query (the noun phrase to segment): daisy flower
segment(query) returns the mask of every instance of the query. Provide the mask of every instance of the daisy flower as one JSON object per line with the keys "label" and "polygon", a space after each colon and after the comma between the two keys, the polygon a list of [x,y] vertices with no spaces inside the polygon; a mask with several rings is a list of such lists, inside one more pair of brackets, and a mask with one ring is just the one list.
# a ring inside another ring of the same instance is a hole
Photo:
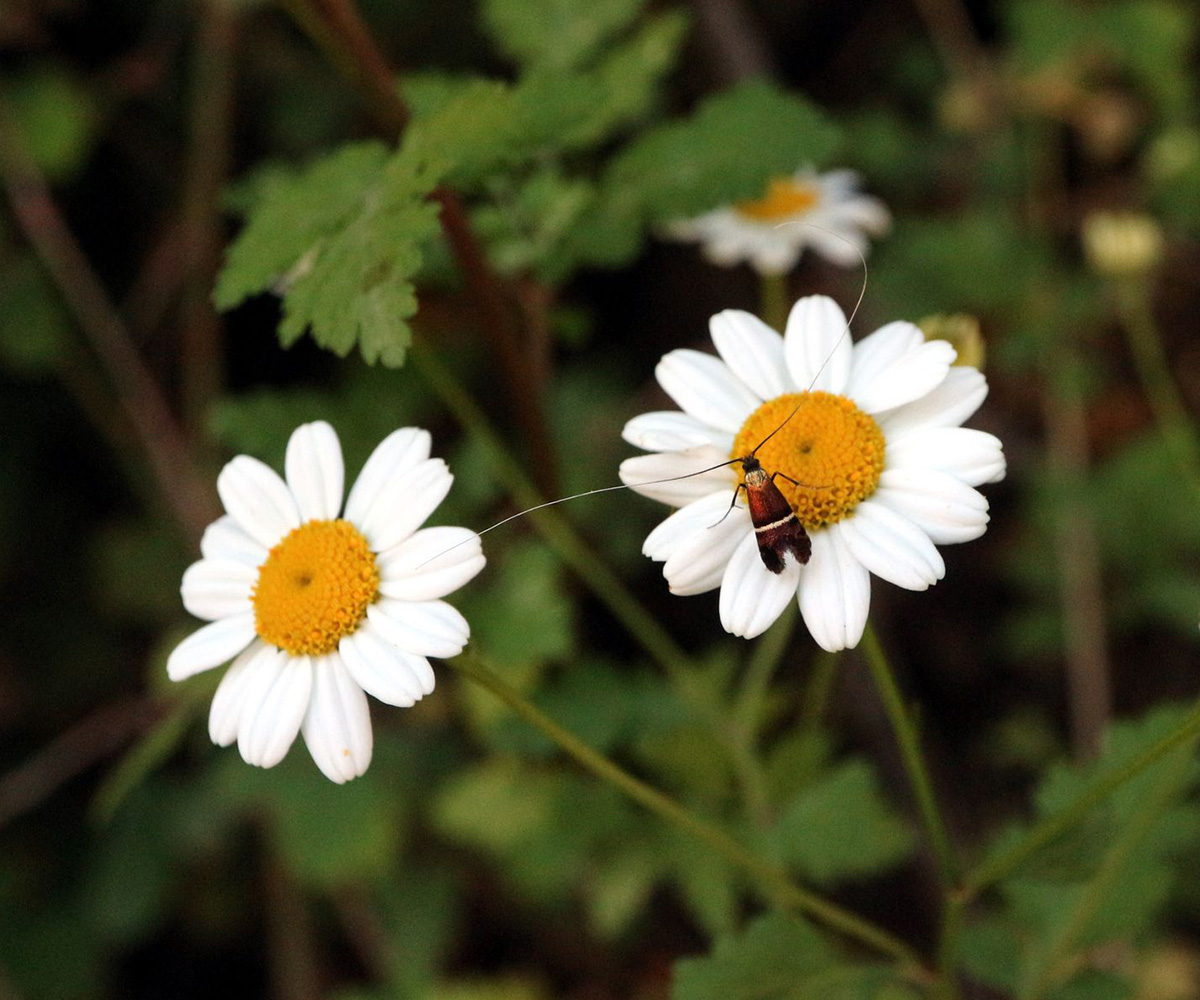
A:
{"label": "daisy flower", "polygon": [[[689,349],[665,354],[655,370],[660,385],[683,410],[642,414],[628,422],[622,435],[631,444],[654,453],[625,460],[620,469],[621,481],[644,495],[678,508],[648,535],[642,552],[659,563],[673,593],[689,596],[720,587],[719,615],[725,630],[748,639],[765,631],[794,596],[813,639],[830,652],[858,644],[869,609],[870,573],[906,589],[923,590],[942,578],[946,567],[935,545],[967,541],[982,535],[988,522],[988,503],[974,487],[1003,478],[1006,464],[998,438],[958,426],[978,409],[988,390],[983,374],[971,367],[952,367],[956,352],[946,341],[928,341],[914,324],[894,321],[852,345],[841,308],[828,297],[811,296],[793,305],[783,337],[749,313],[729,309],[712,317],[709,328],[720,358]],[[657,482],[749,454],[761,444],[756,456],[777,486],[811,538],[811,557],[805,565],[786,554],[781,572],[770,572],[762,560],[748,510],[730,503],[744,473],[729,465],[670,482]]]}
{"label": "daisy flower", "polygon": [[701,242],[704,255],[717,265],[730,266],[746,261],[764,276],[790,272],[807,246],[837,265],[858,266],[860,251],[864,256],[869,248],[867,236],[882,236],[890,226],[890,213],[879,199],[859,193],[859,174],[850,170],[839,170],[820,175],[808,167],[790,177],[772,178],[764,198],[738,202],[692,219],[669,224],[666,234],[680,240]]}
{"label": "daisy flower", "polygon": [[343,505],[344,468],[339,440],[329,423],[314,422],[295,429],[286,451],[286,481],[258,459],[243,455],[230,460],[218,477],[217,490],[227,513],[208,527],[201,542],[202,559],[185,571],[180,589],[186,609],[209,623],[182,641],[168,657],[167,673],[175,682],[233,660],[216,690],[209,717],[209,735],[218,746],[236,743],[246,762],[268,768],[281,761],[300,731],[318,768],[339,784],[364,773],[371,759],[373,738],[366,693],[390,705],[410,706],[434,689],[434,675],[427,657],[451,657],[461,652],[470,634],[465,618],[441,599],[474,577],[485,564],[477,534],[463,527],[419,528],[449,492],[453,478],[442,459],[430,458],[431,435],[418,427],[396,430],[373,451]]}

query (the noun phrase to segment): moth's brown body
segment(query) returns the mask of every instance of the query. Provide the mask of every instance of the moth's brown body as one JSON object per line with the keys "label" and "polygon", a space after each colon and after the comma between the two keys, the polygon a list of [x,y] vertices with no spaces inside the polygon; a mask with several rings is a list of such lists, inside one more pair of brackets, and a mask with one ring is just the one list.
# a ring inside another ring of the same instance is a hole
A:
{"label": "moth's brown body", "polygon": [[811,541],[788,502],[774,482],[774,476],[782,473],[767,474],[758,459],[752,454],[737,461],[742,464],[744,476],[744,488],[746,492],[749,510],[762,562],[772,573],[780,574],[784,567],[784,554],[790,551],[801,565],[808,563],[811,553]]}

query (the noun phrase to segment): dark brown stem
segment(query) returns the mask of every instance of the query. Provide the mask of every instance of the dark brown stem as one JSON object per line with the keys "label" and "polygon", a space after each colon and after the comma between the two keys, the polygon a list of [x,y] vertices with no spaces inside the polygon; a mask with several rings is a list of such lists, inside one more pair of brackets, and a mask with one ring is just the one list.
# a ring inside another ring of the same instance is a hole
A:
{"label": "dark brown stem", "polygon": [[[431,194],[440,207],[440,222],[448,244],[480,314],[482,331],[489,339],[508,386],[510,401],[527,445],[529,467],[545,494],[553,496],[553,451],[545,424],[542,390],[527,359],[529,345],[518,321],[517,307],[488,260],[457,192],[441,186]],[[382,135],[395,142],[410,116],[386,60],[373,41],[353,0],[280,0],[286,8],[334,64],[365,97]]]}
{"label": "dark brown stem", "polygon": [[112,703],[101,707],[59,735],[25,762],[0,778],[0,829],[15,818],[35,808],[51,796],[61,785],[117,752],[129,742],[149,729],[162,717],[164,707],[154,699],[136,698]]}
{"label": "dark brown stem", "polygon": [[267,832],[264,836],[263,884],[266,913],[267,947],[270,984],[269,1000],[318,1000],[322,993],[318,988],[311,921],[305,897],[293,880],[285,864],[275,855]]}
{"label": "dark brown stem", "polygon": [[332,897],[332,901],[341,922],[346,931],[346,939],[377,983],[388,984],[393,981],[399,964],[399,953],[386,927],[372,904],[370,894],[366,887],[354,886],[338,890]]}
{"label": "dark brown stem", "polygon": [[0,172],[17,222],[64,297],[66,303],[111,380],[119,404],[129,418],[136,439],[145,452],[161,493],[189,539],[196,541],[207,524],[219,514],[211,490],[199,476],[178,423],[147,366],[138,353],[123,322],[63,218],[6,104],[0,99]]}
{"label": "dark brown stem", "polygon": [[1086,477],[1089,463],[1086,418],[1079,361],[1072,349],[1063,345],[1048,368],[1049,384],[1044,396],[1048,459],[1053,473],[1068,489],[1069,496],[1060,500],[1055,529],[1055,539],[1063,620],[1072,746],[1077,757],[1086,760],[1097,756],[1111,712],[1111,700],[1101,566],[1092,511],[1078,500],[1078,489]]}
{"label": "dark brown stem", "polygon": [[228,174],[230,135],[233,107],[233,56],[236,22],[230,0],[203,0],[198,4],[192,87],[192,113],[190,143],[182,209],[183,300],[181,310],[182,388],[184,417],[193,441],[204,439],[199,430],[206,408],[219,392],[222,381],[222,325],[210,298],[220,259],[220,193]]}
{"label": "dark brown stem", "polygon": [[774,56],[750,14],[740,0],[691,0],[691,6],[695,12],[699,30],[705,44],[712,52],[716,69],[723,82],[732,83],[752,76],[775,76],[779,72]]}

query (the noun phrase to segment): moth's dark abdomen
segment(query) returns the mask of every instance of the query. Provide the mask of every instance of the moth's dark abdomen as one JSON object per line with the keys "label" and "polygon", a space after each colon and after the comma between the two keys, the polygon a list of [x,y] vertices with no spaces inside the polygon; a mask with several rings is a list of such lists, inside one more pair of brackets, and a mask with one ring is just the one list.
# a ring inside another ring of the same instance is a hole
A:
{"label": "moth's dark abdomen", "polygon": [[787,500],[757,460],[752,456],[742,460],[745,484],[750,514],[763,563],[773,573],[781,573],[784,567],[784,554],[790,551],[801,565],[808,563],[811,553],[811,542]]}

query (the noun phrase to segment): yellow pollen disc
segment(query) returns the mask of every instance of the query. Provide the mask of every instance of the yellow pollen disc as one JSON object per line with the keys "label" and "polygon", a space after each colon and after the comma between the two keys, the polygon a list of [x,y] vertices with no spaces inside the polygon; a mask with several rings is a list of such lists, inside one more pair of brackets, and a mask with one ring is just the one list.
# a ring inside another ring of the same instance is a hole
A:
{"label": "yellow pollen disc", "polygon": [[735,210],[741,215],[756,221],[771,222],[782,220],[811,209],[818,201],[819,193],[814,185],[789,178],[775,178],[770,181],[766,196],[760,199],[742,201],[735,203]]}
{"label": "yellow pollen disc", "polygon": [[[875,491],[884,465],[885,438],[874,419],[845,397],[823,392],[786,394],[765,402],[744,422],[733,444],[733,457],[745,457],[794,412],[794,416],[759,449],[756,456],[767,473],[782,473],[773,480],[805,528],[810,530],[839,521]],[[797,486],[787,480],[784,475],[804,485]]]}
{"label": "yellow pollen disc", "polygon": [[259,571],[252,597],[257,634],[265,641],[293,655],[322,655],[336,648],[341,638],[354,632],[366,615],[367,607],[377,598],[380,576],[375,557],[362,534],[348,520],[312,520],[291,531],[272,549]]}

